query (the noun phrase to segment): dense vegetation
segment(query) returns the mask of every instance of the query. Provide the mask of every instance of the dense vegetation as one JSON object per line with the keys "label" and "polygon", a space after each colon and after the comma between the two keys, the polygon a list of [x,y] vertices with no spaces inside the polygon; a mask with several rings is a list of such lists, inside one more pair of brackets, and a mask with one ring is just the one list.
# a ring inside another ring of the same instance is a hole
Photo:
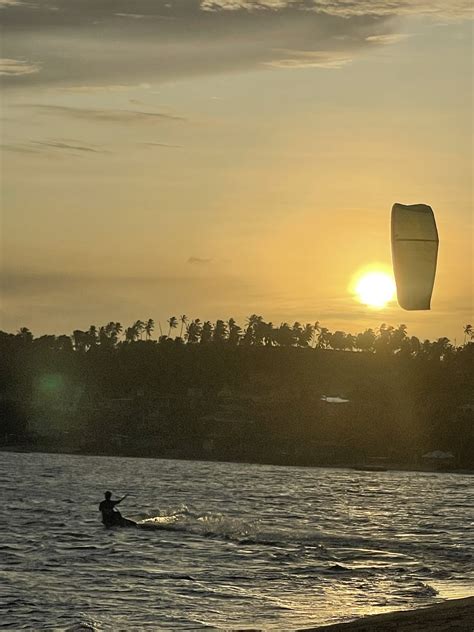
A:
{"label": "dense vegetation", "polygon": [[451,453],[454,457],[429,462],[464,468],[474,466],[474,347],[472,326],[466,324],[464,345],[455,348],[446,337],[431,342],[408,335],[406,326],[385,326],[353,335],[340,331],[332,332],[316,323],[274,326],[253,314],[242,329],[233,319],[214,323],[171,317],[157,341],[153,339],[154,321],[138,321],[125,330],[116,322],[67,335],[34,337],[26,327],[15,334],[0,332],[0,442],[9,445],[84,452],[199,458],[215,458],[302,464],[394,463],[412,465],[427,464],[422,455],[435,449]]}

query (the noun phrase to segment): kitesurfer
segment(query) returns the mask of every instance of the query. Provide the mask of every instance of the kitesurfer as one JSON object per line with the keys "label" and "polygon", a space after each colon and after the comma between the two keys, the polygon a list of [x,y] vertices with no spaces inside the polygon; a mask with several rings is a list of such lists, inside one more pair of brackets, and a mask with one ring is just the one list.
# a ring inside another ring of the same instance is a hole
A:
{"label": "kitesurfer", "polygon": [[121,524],[124,520],[122,516],[119,511],[115,509],[115,506],[124,500],[128,496],[126,494],[118,500],[111,500],[111,491],[105,491],[105,499],[99,505],[99,510],[102,515],[102,521],[104,525],[108,527],[114,525]]}

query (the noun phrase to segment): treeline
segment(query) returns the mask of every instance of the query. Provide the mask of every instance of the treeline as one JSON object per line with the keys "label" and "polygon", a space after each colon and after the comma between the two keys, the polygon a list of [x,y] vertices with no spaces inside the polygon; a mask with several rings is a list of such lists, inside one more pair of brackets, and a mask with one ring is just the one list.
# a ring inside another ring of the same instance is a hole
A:
{"label": "treeline", "polygon": [[[440,359],[455,352],[456,348],[446,336],[433,341],[426,339],[422,341],[415,336],[409,336],[406,325],[401,324],[396,327],[383,324],[376,330],[369,328],[355,335],[339,330],[332,332],[317,321],[313,324],[296,322],[292,325],[285,322],[277,326],[264,320],[262,316],[254,314],[247,319],[246,325],[242,327],[232,318],[226,321],[220,319],[213,323],[198,319],[191,320],[185,315],[178,317],[172,316],[166,322],[165,333],[160,323],[158,340],[152,339],[156,328],[154,319],[135,321],[132,325],[124,328],[120,322],[111,322],[101,326],[91,325],[87,330],[74,330],[71,335],[45,335],[35,338],[29,328],[23,327],[15,335],[0,331],[0,344],[34,344],[37,348],[85,352],[93,348],[112,349],[124,344],[130,344],[145,340],[152,343],[196,344],[225,343],[236,346],[272,346],[329,349],[340,351],[399,353],[408,356],[427,355]],[[474,339],[474,328],[468,323],[464,328],[464,345]]]}
{"label": "treeline", "polygon": [[[340,331],[332,332],[318,323],[274,326],[253,314],[241,328],[233,319],[211,323],[172,317],[156,332],[154,320],[138,321],[126,329],[116,322],[75,331],[70,335],[34,337],[26,327],[13,334],[0,331],[0,442],[33,444],[48,436],[49,447],[76,451],[198,458],[216,458],[308,464],[335,464],[381,457],[398,462],[415,463],[428,450],[452,451],[458,467],[474,467],[474,384],[474,347],[472,326],[466,325],[464,345],[456,347],[446,338],[430,341],[410,336],[405,325],[382,327],[353,335]],[[349,401],[340,404],[329,401],[336,396]]]}

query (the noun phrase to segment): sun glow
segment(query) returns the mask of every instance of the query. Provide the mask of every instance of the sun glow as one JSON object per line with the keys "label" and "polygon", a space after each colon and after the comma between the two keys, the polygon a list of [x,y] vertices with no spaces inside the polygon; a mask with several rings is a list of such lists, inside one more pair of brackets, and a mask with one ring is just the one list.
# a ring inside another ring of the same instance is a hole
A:
{"label": "sun glow", "polygon": [[384,307],[394,298],[396,290],[394,280],[388,273],[380,271],[372,271],[365,273],[358,277],[354,287],[355,294],[360,302],[373,308],[379,309]]}

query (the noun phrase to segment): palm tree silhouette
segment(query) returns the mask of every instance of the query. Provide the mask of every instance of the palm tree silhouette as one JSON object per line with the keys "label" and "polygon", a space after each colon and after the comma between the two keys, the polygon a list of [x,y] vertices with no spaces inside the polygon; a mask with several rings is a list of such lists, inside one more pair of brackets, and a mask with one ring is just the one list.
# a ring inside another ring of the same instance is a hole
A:
{"label": "palm tree silhouette", "polygon": [[242,330],[240,326],[236,323],[235,319],[231,317],[227,322],[228,328],[228,341],[230,344],[237,345],[240,340]]}
{"label": "palm tree silhouette", "polygon": [[336,330],[330,337],[330,346],[335,350],[344,350],[346,347],[346,335],[344,331]]}
{"label": "palm tree silhouette", "polygon": [[212,325],[210,321],[205,321],[202,326],[200,341],[203,344],[210,342],[212,339],[212,334],[213,330]]}
{"label": "palm tree silhouette", "polygon": [[31,342],[33,339],[33,335],[31,331],[26,327],[23,327],[18,330],[17,336],[26,342]]}
{"label": "palm tree silhouette", "polygon": [[87,333],[81,330],[74,330],[72,335],[75,351],[86,351],[88,347],[88,340],[89,338]]}
{"label": "palm tree silhouette", "polygon": [[153,319],[149,318],[146,324],[145,325],[145,330],[147,339],[148,341],[151,337],[151,334],[154,329],[155,324]]}
{"label": "palm tree silhouette", "polygon": [[133,326],[126,328],[125,332],[124,337],[125,335],[125,341],[129,343],[134,342],[136,337],[136,331]]}
{"label": "palm tree silhouette", "polygon": [[91,325],[88,330],[87,333],[88,338],[89,346],[94,346],[98,344],[99,338],[99,336],[97,328],[95,325]]}
{"label": "palm tree silhouette", "polygon": [[191,344],[195,344],[199,341],[201,334],[202,327],[200,319],[196,319],[187,326],[186,330],[186,334],[187,342]]}
{"label": "palm tree silhouette", "polygon": [[374,343],[376,339],[376,335],[372,328],[368,328],[362,333],[357,334],[355,342],[355,347],[361,351],[374,351]]}
{"label": "palm tree silhouette", "polygon": [[187,324],[188,320],[188,318],[185,314],[181,315],[179,321],[180,319],[181,324],[180,333],[180,338],[182,338],[183,327]]}
{"label": "palm tree silhouette", "polygon": [[294,331],[287,322],[282,322],[276,333],[276,337],[277,341],[280,346],[293,346],[294,342],[295,342]]}
{"label": "palm tree silhouette", "polygon": [[176,317],[174,315],[167,320],[169,326],[168,337],[169,339],[171,332],[171,330],[176,328],[178,325],[178,321]]}
{"label": "palm tree silhouette", "polygon": [[297,342],[299,346],[306,347],[310,346],[311,341],[313,340],[314,334],[314,326],[307,322],[304,327],[300,330],[298,334],[298,338]]}
{"label": "palm tree silhouette", "polygon": [[317,348],[321,349],[325,349],[329,347],[330,346],[331,338],[331,334],[328,328],[324,327],[320,327],[319,330],[317,344]]}
{"label": "palm tree silhouette", "polygon": [[464,330],[464,343],[462,344],[466,345],[466,342],[468,335],[471,341],[474,337],[474,332],[473,328],[471,324],[466,324],[464,327],[463,332]]}
{"label": "palm tree silhouette", "polygon": [[213,342],[222,342],[226,339],[227,335],[227,324],[222,320],[220,319],[216,321],[213,332]]}
{"label": "palm tree silhouette", "polygon": [[139,337],[142,338],[143,333],[145,329],[145,324],[142,320],[137,320],[132,326],[135,332],[135,339]]}

